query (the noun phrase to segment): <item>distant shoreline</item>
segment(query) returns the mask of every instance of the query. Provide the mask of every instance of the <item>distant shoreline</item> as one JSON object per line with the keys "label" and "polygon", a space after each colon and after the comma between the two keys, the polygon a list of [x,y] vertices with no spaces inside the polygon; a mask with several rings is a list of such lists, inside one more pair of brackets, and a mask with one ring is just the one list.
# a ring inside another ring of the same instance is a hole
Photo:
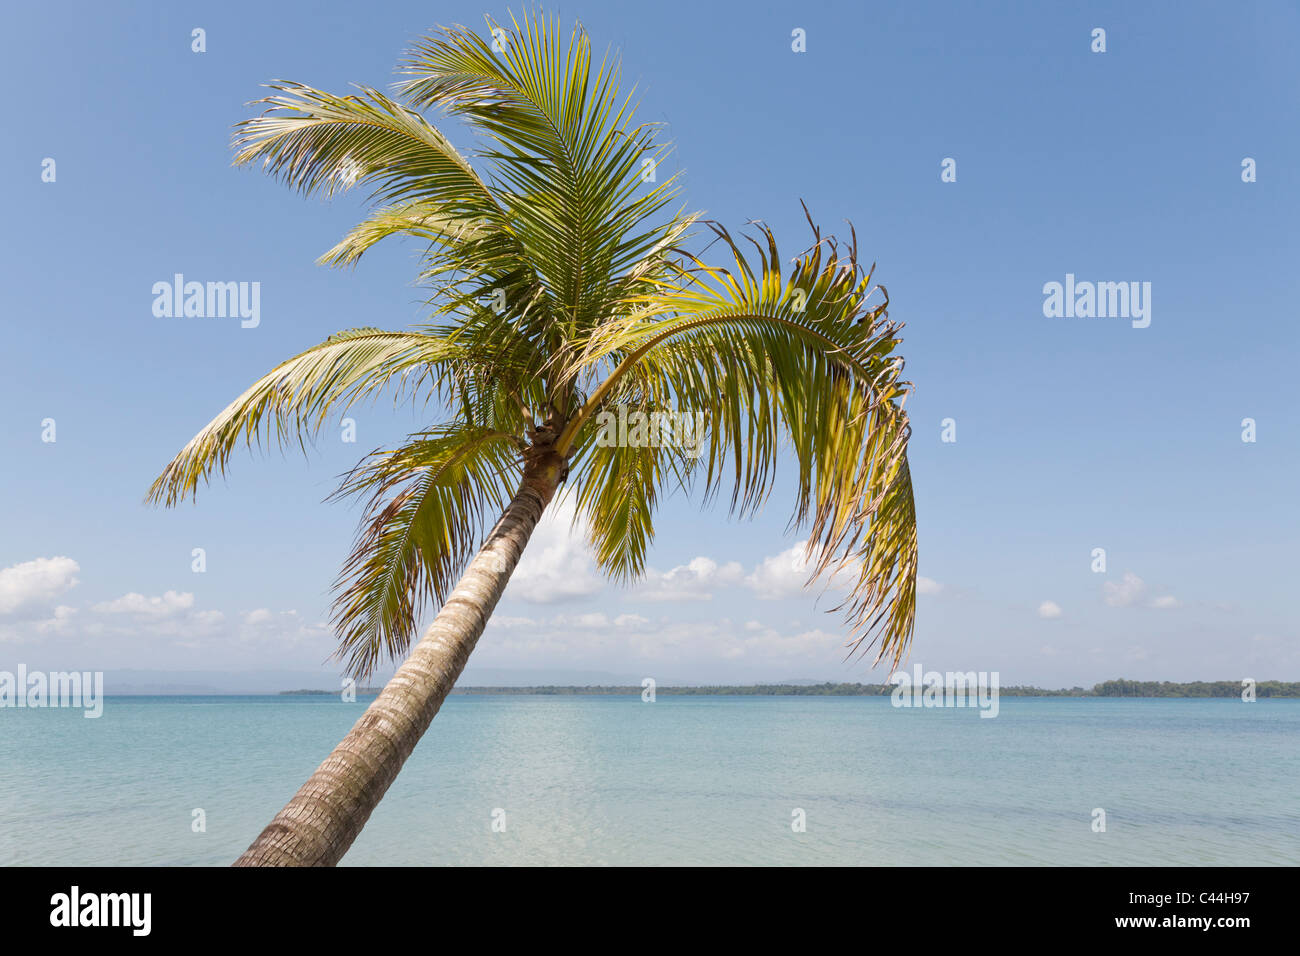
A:
{"label": "distant shoreline", "polygon": [[[1001,697],[1138,698],[1228,699],[1241,697],[1243,687],[1240,681],[1191,682],[1187,683],[1115,680],[1099,683],[1092,688],[1048,689],[1027,686],[1002,687],[997,690]],[[828,683],[818,684],[779,684],[680,686],[656,686],[655,695],[676,696],[888,696],[896,688],[890,684]],[[538,686],[456,686],[450,693],[464,695],[564,696],[640,696],[644,689],[638,685],[598,685],[578,686],[542,685]],[[1300,698],[1300,682],[1261,681],[1255,684],[1256,698]],[[339,690],[304,690],[280,691],[280,696],[337,696]],[[358,695],[376,695],[382,688],[363,688],[356,691]]]}

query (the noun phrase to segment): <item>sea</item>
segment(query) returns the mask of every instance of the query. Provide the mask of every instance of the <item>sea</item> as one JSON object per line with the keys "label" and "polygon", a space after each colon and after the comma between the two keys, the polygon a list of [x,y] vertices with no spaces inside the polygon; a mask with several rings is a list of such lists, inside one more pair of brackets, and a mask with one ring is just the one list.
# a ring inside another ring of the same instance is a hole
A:
{"label": "sea", "polygon": [[[456,695],[447,701],[342,865],[993,865],[1300,865],[1300,700],[1002,698],[995,719],[966,708],[897,708],[888,697],[673,696],[661,693],[652,703],[635,696]],[[233,862],[348,730],[369,701],[346,702],[336,696],[107,697],[100,719],[61,709],[0,710],[0,865],[219,866]]]}

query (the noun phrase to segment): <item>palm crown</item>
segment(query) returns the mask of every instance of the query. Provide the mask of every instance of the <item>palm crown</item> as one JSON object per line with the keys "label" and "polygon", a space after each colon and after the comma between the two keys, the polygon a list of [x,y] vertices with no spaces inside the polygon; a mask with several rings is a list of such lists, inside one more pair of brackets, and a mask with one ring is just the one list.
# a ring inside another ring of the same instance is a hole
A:
{"label": "palm crown", "polygon": [[[658,497],[675,486],[695,487],[707,501],[724,492],[738,515],[752,514],[769,496],[780,460],[791,456],[797,468],[793,525],[808,528],[811,577],[848,579],[849,647],[900,660],[913,630],[917,560],[915,513],[906,450],[909,433],[897,333],[855,248],[813,231],[811,248],[784,264],[771,231],[761,224],[739,241],[719,224],[671,208],[678,185],[643,174],[663,157],[650,125],[634,125],[631,100],[619,93],[619,67],[608,58],[595,68],[588,38],[579,26],[564,44],[558,24],[541,16],[491,28],[486,40],[463,28],[445,29],[409,51],[395,100],[371,88],[341,97],[298,84],[275,83],[264,113],[238,126],[236,164],[257,163],[304,193],[329,195],[355,185],[370,187],[376,208],[321,260],[348,267],[385,236],[406,235],[428,242],[419,277],[430,292],[428,323],[403,332],[360,327],[339,333],[269,371],[195,436],[154,482],[149,499],[170,505],[194,493],[240,444],[306,442],[337,412],[381,393],[425,397],[442,421],[364,459],[344,478],[339,493],[368,499],[362,525],[340,577],[334,615],[340,651],[353,675],[367,676],[382,658],[406,653],[424,607],[443,600],[530,468],[551,467],[571,488],[600,566],[614,579],[632,580],[643,571]],[[597,440],[599,413],[621,406],[702,416],[705,430],[699,455],[670,443],[611,444]],[[480,149],[458,152],[423,112],[458,118],[478,134]],[[711,231],[715,240],[702,253],[686,251],[692,227]],[[716,246],[722,262],[703,259]]]}

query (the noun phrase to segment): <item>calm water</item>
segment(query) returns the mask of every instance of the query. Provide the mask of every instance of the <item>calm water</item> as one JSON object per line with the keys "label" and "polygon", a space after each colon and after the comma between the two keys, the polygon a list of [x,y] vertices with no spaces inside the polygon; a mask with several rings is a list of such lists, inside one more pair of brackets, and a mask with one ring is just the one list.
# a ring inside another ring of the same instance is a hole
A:
{"label": "calm water", "polygon": [[[1300,864],[1300,701],[1003,699],[996,720],[966,709],[894,709],[887,698],[660,697],[653,705],[634,697],[452,697],[343,862],[347,864]],[[0,710],[0,863],[89,865],[220,865],[233,861],[342,736],[365,707],[331,698],[195,697],[187,698],[109,698],[98,721],[67,710]],[[1091,832],[1093,808],[1106,810],[1106,833]],[[191,832],[194,808],[205,811],[207,832]],[[794,809],[806,812],[806,833],[791,830]],[[505,810],[506,832],[492,832],[496,809]]]}

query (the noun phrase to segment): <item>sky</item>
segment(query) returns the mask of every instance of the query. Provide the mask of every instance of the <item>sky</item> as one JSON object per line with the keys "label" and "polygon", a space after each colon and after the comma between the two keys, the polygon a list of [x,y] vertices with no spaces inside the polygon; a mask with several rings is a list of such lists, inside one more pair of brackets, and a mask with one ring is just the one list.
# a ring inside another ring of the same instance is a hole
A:
{"label": "sky", "polygon": [[[1300,178],[1299,7],[1293,3],[665,3],[549,3],[567,25],[580,18],[597,50],[616,49],[640,97],[639,119],[663,123],[687,204],[734,229],[762,218],[792,253],[806,245],[801,199],[827,231],[846,233],[850,220],[903,328],[922,577],[910,667],[999,672],[1003,685],[1086,686],[1106,678],[1300,680],[1295,564],[1300,377],[1296,375]],[[308,454],[237,453],[227,476],[171,512],[143,504],[150,481],[191,436],[261,373],[338,330],[365,324],[399,329],[422,319],[415,242],[378,247],[352,272],[313,264],[366,210],[364,191],[306,199],[255,170],[231,167],[230,130],[275,78],[346,93],[350,83],[386,89],[405,48],[441,24],[483,25],[511,8],[477,3],[26,3],[5,9],[0,64],[10,94],[0,178],[8,227],[0,234],[5,303],[0,354],[0,668],[221,673],[279,671],[332,686],[331,586],[351,544],[357,508],[324,500],[356,458],[428,422],[390,403],[352,409],[357,441],[331,426]],[[462,682],[566,682],[577,678],[735,683],[794,679],[884,681],[889,668],[846,657],[835,593],[805,590],[799,530],[787,528],[794,493],[787,482],[752,522],[677,495],[662,508],[645,581],[628,588],[602,582],[562,500],[543,521]],[[155,317],[153,286],[180,273],[190,280],[260,282],[259,320]],[[1137,282],[1148,318],[1050,316],[1048,284]]]}

